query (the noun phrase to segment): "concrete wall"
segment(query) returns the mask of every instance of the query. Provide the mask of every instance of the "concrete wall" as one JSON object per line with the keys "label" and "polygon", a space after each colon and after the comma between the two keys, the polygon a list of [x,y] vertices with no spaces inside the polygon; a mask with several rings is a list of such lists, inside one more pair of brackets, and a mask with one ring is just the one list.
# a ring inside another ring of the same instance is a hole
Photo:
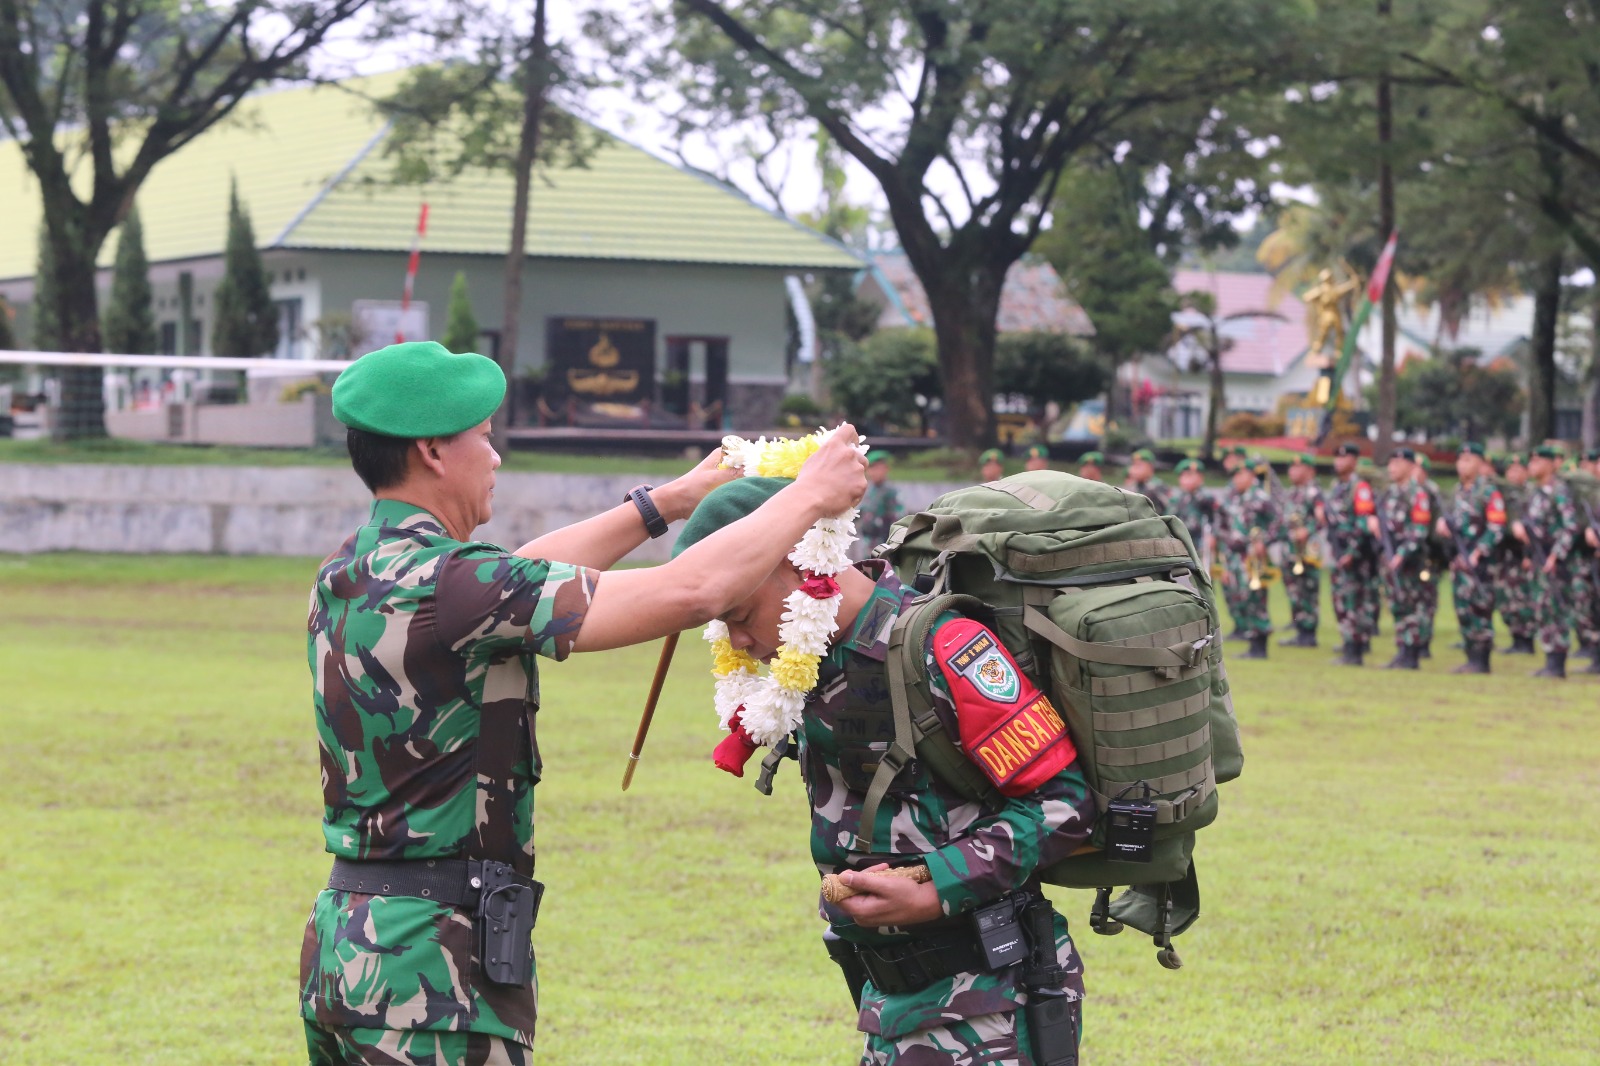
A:
{"label": "concrete wall", "polygon": [[[140,553],[206,553],[238,555],[326,556],[366,519],[370,497],[353,472],[341,467],[255,467],[0,463],[0,551],[22,553],[71,550]],[[478,531],[477,537],[512,547],[615,506],[644,477],[503,473],[497,479],[494,520]],[[954,484],[901,484],[901,498],[910,509],[921,507]],[[674,534],[642,546],[631,558],[643,561],[665,561]]]}

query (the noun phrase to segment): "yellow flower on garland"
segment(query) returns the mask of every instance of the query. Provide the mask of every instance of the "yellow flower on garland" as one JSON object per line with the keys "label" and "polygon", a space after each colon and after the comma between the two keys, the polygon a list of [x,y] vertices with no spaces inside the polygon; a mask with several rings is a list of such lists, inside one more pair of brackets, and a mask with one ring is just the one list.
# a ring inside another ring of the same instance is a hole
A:
{"label": "yellow flower on garland", "polygon": [[803,463],[820,448],[821,440],[820,434],[814,434],[795,440],[777,440],[769,443],[762,456],[757,473],[762,476],[793,479],[797,477]]}
{"label": "yellow flower on garland", "polygon": [[794,692],[807,692],[818,684],[819,657],[784,647],[780,651],[776,661],[772,665],[771,674],[781,687]]}
{"label": "yellow flower on garland", "polygon": [[759,663],[745,651],[734,649],[728,640],[720,640],[713,643],[712,650],[714,659],[713,676],[722,677],[742,670],[754,673],[759,670]]}

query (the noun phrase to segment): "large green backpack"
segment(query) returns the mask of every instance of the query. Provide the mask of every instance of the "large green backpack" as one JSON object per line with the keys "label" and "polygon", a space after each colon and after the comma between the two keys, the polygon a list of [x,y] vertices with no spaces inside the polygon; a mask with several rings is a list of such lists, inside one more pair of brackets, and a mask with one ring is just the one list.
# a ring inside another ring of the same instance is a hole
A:
{"label": "large green backpack", "polygon": [[[1128,924],[1154,937],[1163,966],[1181,966],[1170,940],[1199,917],[1199,893],[1192,860],[1195,833],[1218,815],[1217,785],[1238,777],[1243,758],[1222,658],[1219,617],[1209,577],[1181,520],[1159,514],[1146,496],[1054,471],[1035,471],[948,493],[924,510],[902,518],[874,553],[891,561],[901,579],[922,592],[902,613],[892,633],[888,664],[896,733],[867,795],[861,824],[872,827],[876,810],[894,777],[913,756],[965,796],[993,804],[1001,802],[987,779],[944,731],[934,711],[922,649],[938,619],[954,609],[993,628],[1021,667],[1052,700],[1068,726],[1101,814],[1118,796],[1153,800],[1157,810],[1154,855],[1149,862],[1116,862],[1104,852],[1105,817],[1097,825],[1088,848],[1038,872],[1045,883],[1098,890],[1090,925],[1108,935]],[[1130,890],[1112,901],[1111,889],[1125,886]]]}

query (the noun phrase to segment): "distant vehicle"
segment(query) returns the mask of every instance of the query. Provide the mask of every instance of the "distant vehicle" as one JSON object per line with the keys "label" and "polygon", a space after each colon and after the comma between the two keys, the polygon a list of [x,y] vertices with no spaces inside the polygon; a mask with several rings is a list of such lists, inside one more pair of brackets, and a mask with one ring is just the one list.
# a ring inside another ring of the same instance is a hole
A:
{"label": "distant vehicle", "polygon": [[1106,424],[1105,402],[1098,399],[1080,402],[1068,419],[1065,427],[1056,439],[1063,442],[1084,443],[1098,443],[1104,435]]}

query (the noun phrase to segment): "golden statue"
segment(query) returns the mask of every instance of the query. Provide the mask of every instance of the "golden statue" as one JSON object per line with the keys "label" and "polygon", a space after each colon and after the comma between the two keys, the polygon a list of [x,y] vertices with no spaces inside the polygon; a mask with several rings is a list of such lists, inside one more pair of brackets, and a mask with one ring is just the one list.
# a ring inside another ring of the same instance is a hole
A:
{"label": "golden statue", "polygon": [[1346,298],[1360,287],[1360,279],[1352,277],[1341,283],[1335,283],[1332,269],[1323,269],[1318,276],[1317,283],[1300,296],[1308,308],[1310,329],[1312,337],[1307,356],[1314,366],[1323,367],[1331,365],[1332,359],[1322,356],[1331,335],[1333,341],[1332,349],[1335,353],[1342,349],[1345,339],[1344,305]]}
{"label": "golden statue", "polygon": [[601,331],[598,341],[588,352],[588,357],[592,366],[603,368],[615,367],[620,362],[620,353],[614,346],[605,332]]}

